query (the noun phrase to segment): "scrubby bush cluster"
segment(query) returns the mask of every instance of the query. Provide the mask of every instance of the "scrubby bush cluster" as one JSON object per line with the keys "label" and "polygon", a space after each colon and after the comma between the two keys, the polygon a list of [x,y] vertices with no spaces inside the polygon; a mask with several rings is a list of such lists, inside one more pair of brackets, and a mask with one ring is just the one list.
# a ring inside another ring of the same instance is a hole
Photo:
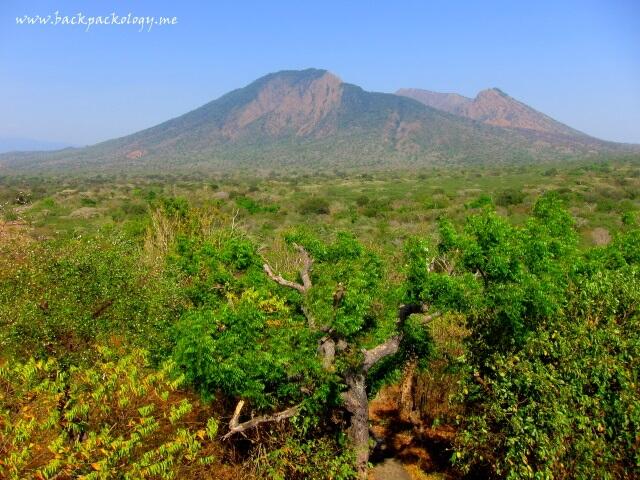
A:
{"label": "scrubby bush cluster", "polygon": [[[433,376],[429,382],[457,380],[440,391],[455,392],[455,438],[450,446],[452,472],[488,478],[633,478],[640,475],[640,382],[640,235],[635,214],[627,210],[611,243],[585,249],[573,217],[562,204],[563,193],[540,195],[531,206],[520,191],[508,190],[493,198],[483,194],[461,206],[464,222],[444,214],[456,194],[435,189],[420,197],[422,207],[439,215],[437,234],[400,235],[391,251],[343,229],[325,228],[315,215],[332,215],[325,197],[307,195],[295,214],[310,218],[274,238],[261,236],[241,222],[263,214],[272,219],[282,214],[276,205],[241,195],[231,199],[235,212],[225,211],[220,202],[166,196],[150,188],[134,193],[136,201],[118,207],[137,227],[104,225],[93,235],[72,234],[49,240],[0,245],[0,432],[0,476],[8,478],[210,478],[338,479],[365,478],[369,447],[368,401],[382,386],[400,378],[407,365],[412,372],[431,368],[437,358],[439,372],[455,371],[455,377]],[[389,233],[388,216],[412,214],[409,207],[364,195],[350,197],[346,219],[373,218]],[[438,352],[429,323],[437,318],[457,321],[456,347]],[[58,201],[42,193],[37,208],[58,208]],[[521,209],[517,223],[497,213]],[[85,209],[101,205],[102,200],[83,201]]]}
{"label": "scrubby bush cluster", "polygon": [[453,459],[466,471],[481,467],[506,478],[632,478],[640,474],[638,439],[640,431],[640,387],[637,376],[640,369],[640,263],[640,232],[632,229],[618,236],[611,245],[585,252],[578,250],[572,219],[551,196],[537,201],[532,216],[522,227],[514,227],[491,211],[470,217],[462,232],[443,221],[437,253],[448,267],[446,272],[430,272],[423,268],[411,273],[417,288],[411,293],[444,309],[465,313],[469,330],[464,380],[461,395],[466,408]]}

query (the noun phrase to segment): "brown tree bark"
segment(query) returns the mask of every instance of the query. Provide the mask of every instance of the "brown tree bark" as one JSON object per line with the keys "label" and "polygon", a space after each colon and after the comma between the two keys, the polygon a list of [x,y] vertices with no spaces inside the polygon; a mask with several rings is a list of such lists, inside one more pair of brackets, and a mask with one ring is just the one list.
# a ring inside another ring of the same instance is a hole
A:
{"label": "brown tree bark", "polygon": [[407,366],[400,390],[399,411],[399,417],[402,422],[413,423],[414,413],[414,388],[416,364],[416,360],[411,360]]}
{"label": "brown tree bark", "polygon": [[345,408],[350,415],[350,425],[347,432],[355,454],[356,470],[359,479],[366,480],[369,456],[369,427],[368,400],[366,388],[366,377],[364,373],[360,372],[354,372],[347,375],[345,379],[348,389],[343,395],[343,399]]}
{"label": "brown tree bark", "polygon": [[242,399],[237,405],[232,418],[229,424],[229,431],[221,439],[226,440],[237,433],[242,433],[248,430],[255,428],[264,423],[273,422],[278,422],[292,417],[298,414],[300,410],[300,405],[294,406],[280,412],[271,415],[267,415],[251,418],[250,420],[240,423],[239,420],[241,412],[245,402]]}

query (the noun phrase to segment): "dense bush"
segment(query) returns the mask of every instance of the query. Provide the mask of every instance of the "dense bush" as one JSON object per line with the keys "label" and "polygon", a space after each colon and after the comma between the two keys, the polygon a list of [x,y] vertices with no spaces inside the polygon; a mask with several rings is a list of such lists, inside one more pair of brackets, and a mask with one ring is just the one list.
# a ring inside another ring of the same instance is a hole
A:
{"label": "dense bush", "polygon": [[257,470],[261,477],[276,480],[349,480],[355,478],[355,472],[353,468],[353,457],[348,448],[326,438],[307,440],[300,440],[290,436],[282,446],[271,451],[267,454],[257,458],[256,464]]}
{"label": "dense bush", "polygon": [[370,201],[370,198],[366,195],[362,195],[356,198],[356,202],[357,206],[362,207],[366,206]]}
{"label": "dense bush", "polygon": [[447,208],[450,204],[449,199],[445,195],[441,194],[437,194],[427,200],[424,205],[426,209],[430,210]]}
{"label": "dense bush", "polygon": [[[467,409],[462,421],[454,459],[465,470],[484,467],[503,478],[632,478],[640,474],[637,440],[640,433],[640,386],[636,380],[640,365],[640,280],[638,231],[629,231],[608,248],[579,253],[571,218],[551,196],[539,199],[528,222],[516,228],[490,211],[469,218],[464,231],[459,232],[446,222],[441,225],[440,254],[451,269],[442,273],[422,267],[409,273],[415,289],[409,293],[446,309],[466,313],[469,332],[466,377],[461,393]],[[413,256],[421,254],[416,245]]]}
{"label": "dense bush", "polygon": [[140,260],[140,248],[118,235],[111,235],[106,233],[102,239],[75,238],[42,243],[32,246],[20,262],[0,273],[0,349],[13,355],[63,358],[72,363],[88,359],[96,342],[107,340],[112,337],[149,342],[152,348],[161,350],[166,343],[168,325],[179,309],[179,302],[170,285],[160,274],[151,272]]}
{"label": "dense bush", "polygon": [[[325,242],[304,231],[292,231],[285,239],[303,253],[302,283],[286,280],[265,268],[253,242],[233,231],[217,231],[213,238],[196,236],[179,238],[171,261],[181,269],[187,297],[191,299],[194,308],[185,313],[175,329],[175,345],[173,357],[189,382],[205,396],[246,401],[255,414],[295,407],[305,428],[322,424],[333,411],[347,410],[359,419],[358,429],[368,438],[366,398],[356,405],[355,394],[379,384],[376,379],[390,373],[411,355],[424,355],[429,352],[430,339],[422,323],[411,318],[398,322],[399,285],[386,281],[382,260],[348,233],[339,234],[330,242]],[[359,434],[350,446],[360,452],[356,460],[360,478],[365,472],[369,445]],[[392,345],[383,362],[372,360],[365,366],[363,355],[367,347],[373,350],[386,340]]]}
{"label": "dense bush", "polygon": [[16,209],[4,207],[1,212],[4,220],[8,222],[16,221],[19,217],[15,210]]}
{"label": "dense bush", "polygon": [[390,203],[382,199],[373,199],[366,203],[362,208],[362,213],[367,217],[378,217],[391,210]]}
{"label": "dense bush", "polygon": [[[356,176],[337,186],[334,177],[299,176],[258,184],[241,176],[215,179],[232,200],[221,201],[200,185],[202,176],[170,176],[114,186],[104,180],[65,181],[63,192],[48,182],[26,206],[13,207],[17,184],[8,182],[0,200],[27,222],[0,226],[0,478],[115,478],[224,478],[339,479],[362,478],[368,447],[367,401],[383,386],[406,375],[401,397],[413,408],[395,417],[395,385],[375,401],[390,402],[373,426],[386,425],[380,449],[404,437],[415,439],[401,455],[438,436],[439,449],[429,450],[434,458],[453,454],[453,464],[473,478],[635,478],[640,476],[639,346],[640,244],[633,168],[616,169],[616,185],[593,168],[573,172],[560,165],[547,187],[570,205],[580,228],[602,227],[613,233],[610,245],[586,250],[572,218],[551,196],[538,199],[527,219],[524,206],[493,211],[491,178],[476,177],[476,171],[436,172],[416,183],[414,175],[394,184],[381,174],[374,185],[358,185]],[[70,216],[89,192],[100,202],[97,216],[86,220]],[[288,411],[295,412],[280,421],[270,420],[241,432],[233,430],[233,418],[240,424]],[[513,187],[538,182],[546,168],[520,169]],[[220,415],[222,440],[206,432],[211,412]],[[310,190],[297,215],[289,208],[274,217],[276,203],[290,205]],[[432,244],[430,219],[440,218],[438,244]],[[316,215],[329,212],[329,198],[341,207],[318,223]],[[189,404],[192,410],[172,424],[171,415]],[[498,203],[509,206],[523,202],[509,193]],[[387,350],[389,354],[365,369],[365,360]],[[624,212],[621,221],[604,213]],[[357,444],[354,425],[363,433]],[[473,189],[463,186],[473,176]]]}
{"label": "dense bush", "polygon": [[517,205],[523,202],[523,201],[526,196],[526,194],[520,190],[512,189],[508,189],[502,191],[498,193],[495,200],[497,205],[500,206],[505,207],[513,205]]}

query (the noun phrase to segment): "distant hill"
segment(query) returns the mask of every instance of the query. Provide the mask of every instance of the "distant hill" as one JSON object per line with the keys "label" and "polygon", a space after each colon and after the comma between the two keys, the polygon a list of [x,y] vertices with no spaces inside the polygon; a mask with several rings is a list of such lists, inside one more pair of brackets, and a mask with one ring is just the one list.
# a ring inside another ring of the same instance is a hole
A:
{"label": "distant hill", "polygon": [[482,91],[473,99],[454,93],[442,93],[419,89],[401,89],[395,92],[399,95],[414,99],[428,106],[456,115],[500,127],[517,129],[559,136],[573,137],[578,142],[587,142],[595,140],[585,134],[563,124],[511,97],[497,88],[490,88]]}
{"label": "distant hill", "polygon": [[10,137],[4,137],[0,136],[0,153],[20,151],[40,151],[59,150],[70,146],[59,142],[53,142],[33,139]]}
{"label": "distant hill", "polygon": [[328,167],[358,167],[490,162],[529,162],[569,155],[628,150],[632,147],[597,140],[564,126],[495,90],[484,92],[475,100],[453,95],[429,102],[400,95],[369,92],[345,82],[326,70],[308,69],[300,71],[283,71],[267,75],[242,88],[232,91],[197,109],[148,129],[89,147],[44,153],[28,152],[0,155],[0,173],[29,170],[142,171],[160,171],[209,168],[219,170],[236,168],[269,169],[293,166],[313,168]]}

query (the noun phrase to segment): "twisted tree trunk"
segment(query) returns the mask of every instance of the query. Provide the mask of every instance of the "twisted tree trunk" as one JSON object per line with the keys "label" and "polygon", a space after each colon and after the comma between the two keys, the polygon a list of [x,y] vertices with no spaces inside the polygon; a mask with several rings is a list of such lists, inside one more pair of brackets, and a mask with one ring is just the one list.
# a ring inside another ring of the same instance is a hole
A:
{"label": "twisted tree trunk", "polygon": [[368,400],[366,388],[366,377],[362,372],[348,373],[345,379],[348,388],[343,397],[345,408],[350,415],[350,426],[348,432],[349,438],[355,453],[356,469],[358,478],[363,480],[367,478],[367,469],[369,457],[369,427]]}
{"label": "twisted tree trunk", "polygon": [[[346,373],[344,378],[347,389],[342,395],[344,407],[350,416],[350,425],[347,433],[355,453],[357,475],[360,480],[366,480],[369,457],[369,420],[367,386],[366,382],[368,371],[381,360],[397,353],[403,340],[403,334],[399,333],[372,349],[362,349],[363,359],[359,366]],[[318,353],[322,359],[323,367],[327,370],[333,368],[336,351],[345,350],[344,339],[332,338],[332,328],[317,325],[313,316],[307,309],[303,307],[303,313],[307,319],[308,327],[312,330],[327,333],[319,342]],[[267,263],[264,264],[264,271],[275,282],[283,286],[294,289],[305,295],[312,286],[310,273],[313,265],[313,260],[301,246],[295,245],[301,255],[303,263],[300,273],[301,283],[290,281],[275,273]],[[401,305],[398,312],[398,330],[401,332],[401,327],[411,314],[425,312],[425,306],[421,304]],[[288,418],[288,413],[298,407],[294,407],[277,415],[277,419]],[[430,320],[435,315],[427,316],[425,320]],[[267,417],[270,422],[275,417]],[[255,422],[246,422],[254,426]]]}

